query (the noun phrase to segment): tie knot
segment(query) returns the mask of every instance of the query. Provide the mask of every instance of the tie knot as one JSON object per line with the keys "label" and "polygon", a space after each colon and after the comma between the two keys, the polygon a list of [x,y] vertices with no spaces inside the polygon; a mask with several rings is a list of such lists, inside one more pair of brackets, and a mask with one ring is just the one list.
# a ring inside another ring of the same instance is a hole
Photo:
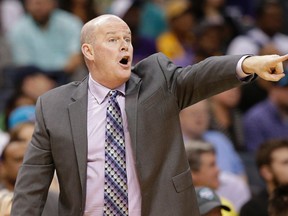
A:
{"label": "tie knot", "polygon": [[117,90],[111,90],[111,92],[110,90],[108,94],[110,98],[116,98],[116,97],[119,93],[119,91]]}

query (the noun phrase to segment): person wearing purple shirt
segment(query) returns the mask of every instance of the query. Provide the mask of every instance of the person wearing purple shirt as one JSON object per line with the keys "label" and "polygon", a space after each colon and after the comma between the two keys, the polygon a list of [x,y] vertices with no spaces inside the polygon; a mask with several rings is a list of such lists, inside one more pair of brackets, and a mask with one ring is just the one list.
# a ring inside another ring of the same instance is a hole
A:
{"label": "person wearing purple shirt", "polygon": [[288,138],[288,73],[286,76],[278,82],[274,84],[271,83],[267,99],[255,105],[247,111],[244,116],[243,127],[244,125],[244,141],[248,151],[251,152],[255,152],[258,148],[261,143],[267,140],[275,138]]}

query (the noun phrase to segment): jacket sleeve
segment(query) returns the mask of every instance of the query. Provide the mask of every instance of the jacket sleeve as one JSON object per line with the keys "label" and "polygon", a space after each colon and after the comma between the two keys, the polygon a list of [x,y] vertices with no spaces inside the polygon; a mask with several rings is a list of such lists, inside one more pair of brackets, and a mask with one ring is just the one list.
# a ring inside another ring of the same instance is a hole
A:
{"label": "jacket sleeve", "polygon": [[162,71],[167,81],[167,85],[170,86],[170,91],[175,95],[178,100],[178,106],[182,109],[195,103],[199,101],[210,97],[214,95],[240,85],[247,82],[247,79],[243,80],[238,79],[236,73],[236,69],[238,61],[243,57],[239,55],[231,56],[218,56],[210,57],[196,64],[185,67],[180,67],[174,64],[168,59],[163,55],[159,55],[158,60]]}

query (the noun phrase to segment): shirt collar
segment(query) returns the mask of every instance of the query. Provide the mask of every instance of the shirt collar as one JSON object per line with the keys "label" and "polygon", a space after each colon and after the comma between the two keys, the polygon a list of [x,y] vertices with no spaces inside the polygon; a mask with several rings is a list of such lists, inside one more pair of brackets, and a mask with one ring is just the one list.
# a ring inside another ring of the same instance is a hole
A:
{"label": "shirt collar", "polygon": [[[102,85],[96,81],[92,78],[91,74],[89,74],[89,78],[88,85],[89,90],[94,97],[98,103],[98,104],[102,104],[105,99],[107,95],[112,89],[110,89]],[[125,83],[120,86],[112,90],[117,90],[123,94],[125,97]]]}

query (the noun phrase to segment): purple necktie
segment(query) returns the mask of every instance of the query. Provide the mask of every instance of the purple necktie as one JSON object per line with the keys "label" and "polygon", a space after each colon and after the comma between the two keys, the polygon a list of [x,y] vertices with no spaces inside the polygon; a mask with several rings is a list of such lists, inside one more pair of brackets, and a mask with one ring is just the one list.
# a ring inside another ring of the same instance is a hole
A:
{"label": "purple necktie", "polygon": [[128,215],[128,190],[127,181],[126,166],[125,145],[124,132],[122,122],[121,111],[118,103],[115,97],[120,93],[116,90],[111,90],[108,95],[109,98],[106,116],[105,148],[105,173],[104,196],[104,211],[103,215],[108,216],[121,216]]}

